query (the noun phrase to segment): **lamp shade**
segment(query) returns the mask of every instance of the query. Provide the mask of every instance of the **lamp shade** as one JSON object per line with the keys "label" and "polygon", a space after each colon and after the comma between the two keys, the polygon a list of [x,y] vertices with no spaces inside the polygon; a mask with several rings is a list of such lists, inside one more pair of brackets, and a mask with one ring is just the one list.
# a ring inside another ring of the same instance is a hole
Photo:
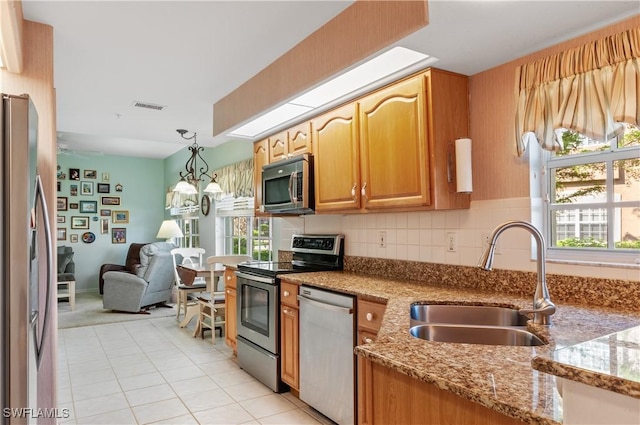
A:
{"label": "lamp shade", "polygon": [[160,239],[165,239],[169,240],[178,237],[184,237],[183,233],[177,223],[173,220],[164,220],[160,228],[156,237]]}
{"label": "lamp shade", "polygon": [[223,193],[222,189],[218,183],[212,180],[206,187],[204,190],[205,193],[210,193],[214,194]]}
{"label": "lamp shade", "polygon": [[186,180],[182,179],[176,185],[172,191],[177,192],[185,194],[197,194],[198,192],[195,186],[187,182]]}

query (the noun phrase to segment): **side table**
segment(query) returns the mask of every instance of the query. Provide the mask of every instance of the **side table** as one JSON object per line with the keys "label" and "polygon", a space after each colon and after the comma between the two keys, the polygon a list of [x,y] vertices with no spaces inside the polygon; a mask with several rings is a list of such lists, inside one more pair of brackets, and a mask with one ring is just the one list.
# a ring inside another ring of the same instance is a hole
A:
{"label": "side table", "polygon": [[[71,310],[73,311],[75,307],[75,280],[66,279],[68,280],[58,281],[57,284],[58,289],[57,294],[57,299],[64,298],[68,298],[69,300]],[[63,288],[61,292],[61,287]]]}

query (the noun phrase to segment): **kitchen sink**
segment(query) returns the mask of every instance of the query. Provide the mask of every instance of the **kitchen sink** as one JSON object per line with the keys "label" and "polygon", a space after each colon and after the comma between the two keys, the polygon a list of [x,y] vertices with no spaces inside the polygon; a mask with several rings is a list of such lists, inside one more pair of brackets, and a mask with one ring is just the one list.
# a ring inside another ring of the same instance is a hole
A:
{"label": "kitchen sink", "polygon": [[545,345],[545,343],[535,335],[523,329],[514,327],[484,326],[456,325],[432,324],[424,324],[411,327],[410,334],[415,337],[430,341],[453,343],[460,343],[494,345],[519,346],[536,346]]}
{"label": "kitchen sink", "polygon": [[491,306],[463,305],[423,304],[413,303],[410,309],[411,326],[416,326],[422,324],[448,324],[471,325],[494,326],[526,326],[529,317],[519,313],[517,309],[503,307]]}

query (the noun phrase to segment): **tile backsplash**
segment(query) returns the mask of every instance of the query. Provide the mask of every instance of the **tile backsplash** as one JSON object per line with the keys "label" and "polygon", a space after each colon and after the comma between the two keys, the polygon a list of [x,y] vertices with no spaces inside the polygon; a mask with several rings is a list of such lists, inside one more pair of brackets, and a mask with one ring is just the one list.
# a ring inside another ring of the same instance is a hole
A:
{"label": "tile backsplash", "polygon": [[[351,256],[403,260],[466,266],[475,266],[483,251],[486,236],[498,225],[509,220],[521,220],[530,221],[530,198],[513,198],[508,199],[472,202],[469,210],[400,212],[342,215],[312,215],[296,217],[278,218],[274,228],[277,249],[290,250],[291,235],[298,233],[341,233],[345,235],[345,254]],[[515,229],[503,233],[500,237],[494,262],[494,269],[526,271],[536,271],[536,263],[531,258],[531,238],[528,232]],[[554,274],[640,281],[640,269],[568,264],[547,262],[547,271]],[[447,250],[450,236],[454,239],[454,251]],[[381,231],[385,240],[384,247],[380,246]]]}

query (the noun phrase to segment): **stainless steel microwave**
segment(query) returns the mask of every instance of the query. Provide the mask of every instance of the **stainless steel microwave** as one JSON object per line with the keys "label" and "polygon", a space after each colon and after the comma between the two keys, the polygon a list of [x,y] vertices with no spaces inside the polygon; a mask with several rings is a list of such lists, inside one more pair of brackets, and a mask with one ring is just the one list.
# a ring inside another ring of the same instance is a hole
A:
{"label": "stainless steel microwave", "polygon": [[307,214],[313,212],[314,206],[313,157],[307,153],[299,156],[264,166],[262,170],[262,203],[265,211],[272,213],[285,214]]}

